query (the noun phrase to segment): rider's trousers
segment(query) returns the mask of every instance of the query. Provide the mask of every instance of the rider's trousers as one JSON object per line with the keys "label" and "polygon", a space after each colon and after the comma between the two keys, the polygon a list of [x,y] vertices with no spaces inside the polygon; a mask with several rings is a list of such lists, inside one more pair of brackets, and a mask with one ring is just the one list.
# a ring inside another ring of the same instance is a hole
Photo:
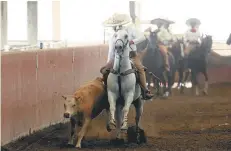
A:
{"label": "rider's trousers", "polygon": [[140,84],[143,89],[147,90],[146,81],[145,69],[141,62],[140,56],[138,55],[137,55],[132,58],[131,59],[135,67],[137,68],[140,80]]}
{"label": "rider's trousers", "polygon": [[198,46],[200,45],[196,43],[189,43],[186,47],[184,51],[184,53],[186,56],[193,50]]}
{"label": "rider's trousers", "polygon": [[164,57],[165,67],[168,72],[170,68],[169,64],[168,53],[168,47],[166,47],[166,46],[162,44],[158,44],[159,48],[161,52]]}

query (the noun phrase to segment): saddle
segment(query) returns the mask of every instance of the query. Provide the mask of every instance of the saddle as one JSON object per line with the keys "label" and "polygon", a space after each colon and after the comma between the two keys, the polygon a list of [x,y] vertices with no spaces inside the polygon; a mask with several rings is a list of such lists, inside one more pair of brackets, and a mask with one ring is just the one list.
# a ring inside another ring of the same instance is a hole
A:
{"label": "saddle", "polygon": [[[138,70],[133,63],[132,61],[131,63],[132,69],[126,71],[120,74],[122,76],[128,75],[129,74],[134,73],[136,77],[136,80],[138,83],[139,77],[138,71],[139,72]],[[108,71],[112,73],[117,74],[116,70],[115,72],[112,68],[108,70]]]}
{"label": "saddle", "polygon": [[[138,84],[140,80],[139,79],[139,72],[138,74],[139,71],[138,70],[133,63],[134,62],[131,62],[132,70],[129,70],[123,73],[122,76],[125,75],[132,73],[135,73],[136,81]],[[105,85],[107,85],[107,78],[110,72],[112,73],[116,73],[114,74],[118,73],[111,68],[107,69],[106,68],[106,72],[108,73],[104,74],[103,75]],[[147,69],[145,66],[144,68],[145,72]]]}

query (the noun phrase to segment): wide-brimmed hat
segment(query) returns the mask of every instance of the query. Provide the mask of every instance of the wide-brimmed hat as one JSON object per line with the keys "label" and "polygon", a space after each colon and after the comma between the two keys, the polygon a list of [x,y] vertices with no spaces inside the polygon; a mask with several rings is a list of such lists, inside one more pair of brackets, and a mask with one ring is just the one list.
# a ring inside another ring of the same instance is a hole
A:
{"label": "wide-brimmed hat", "polygon": [[191,26],[192,24],[196,24],[194,25],[199,26],[201,23],[199,19],[195,18],[191,18],[186,21],[186,25]]}
{"label": "wide-brimmed hat", "polygon": [[130,23],[132,20],[130,16],[126,14],[118,13],[114,13],[114,14],[103,22],[103,26],[108,27],[112,27],[116,26],[123,25]]}
{"label": "wide-brimmed hat", "polygon": [[153,24],[157,24],[155,25],[160,24],[174,24],[175,22],[165,18],[158,18],[151,20],[151,22],[149,23]]}

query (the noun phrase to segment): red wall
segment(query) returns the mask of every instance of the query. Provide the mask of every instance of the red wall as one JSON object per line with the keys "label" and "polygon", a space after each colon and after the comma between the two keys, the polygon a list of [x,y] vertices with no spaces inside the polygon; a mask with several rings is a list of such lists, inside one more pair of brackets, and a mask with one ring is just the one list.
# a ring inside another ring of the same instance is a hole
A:
{"label": "red wall", "polygon": [[2,53],[2,99],[2,125],[1,129],[2,141],[1,143],[4,144],[14,139],[20,135],[29,133],[29,132],[59,121],[63,118],[63,103],[61,97],[64,94],[72,94],[76,88],[78,88],[81,84],[98,76],[100,76],[100,67],[105,64],[107,55],[107,45],[101,45],[99,46],[95,46],[72,48],[45,50],[26,52],[22,52]]}
{"label": "red wall", "polygon": [[[98,46],[93,46],[72,48],[44,50],[25,52],[20,52],[2,53],[2,111],[2,125],[1,129],[2,141],[2,145],[22,135],[27,134],[34,130],[47,126],[52,123],[58,122],[63,119],[63,101],[60,95],[67,94],[72,94],[81,84],[98,76],[100,76],[99,68],[106,63],[107,55],[107,45],[100,45]],[[224,67],[209,68],[210,79],[210,83],[231,81],[231,66],[222,66]]]}

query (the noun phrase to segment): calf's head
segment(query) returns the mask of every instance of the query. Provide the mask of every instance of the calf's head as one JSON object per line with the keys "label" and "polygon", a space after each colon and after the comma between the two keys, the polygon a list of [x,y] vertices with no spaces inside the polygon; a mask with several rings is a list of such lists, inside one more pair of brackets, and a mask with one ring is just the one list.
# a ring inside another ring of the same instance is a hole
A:
{"label": "calf's head", "polygon": [[63,97],[65,101],[64,102],[64,118],[69,118],[76,114],[80,109],[80,107],[81,97],[77,97],[77,98],[73,96],[69,96],[65,95],[66,96],[61,96]]}

